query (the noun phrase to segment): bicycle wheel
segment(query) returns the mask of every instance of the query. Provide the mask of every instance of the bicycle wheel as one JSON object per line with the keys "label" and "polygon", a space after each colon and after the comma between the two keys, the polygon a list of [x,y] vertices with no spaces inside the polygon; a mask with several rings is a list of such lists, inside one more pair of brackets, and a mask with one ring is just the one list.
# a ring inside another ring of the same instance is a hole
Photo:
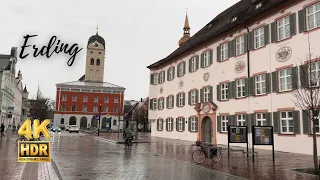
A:
{"label": "bicycle wheel", "polygon": [[215,163],[216,161],[216,163],[220,161],[222,156],[221,155],[220,149],[219,151],[218,149],[216,155],[212,156],[211,158]]}
{"label": "bicycle wheel", "polygon": [[195,150],[192,155],[192,158],[194,162],[198,164],[202,164],[206,159],[207,158],[204,152],[202,151],[204,150],[197,149],[199,150]]}

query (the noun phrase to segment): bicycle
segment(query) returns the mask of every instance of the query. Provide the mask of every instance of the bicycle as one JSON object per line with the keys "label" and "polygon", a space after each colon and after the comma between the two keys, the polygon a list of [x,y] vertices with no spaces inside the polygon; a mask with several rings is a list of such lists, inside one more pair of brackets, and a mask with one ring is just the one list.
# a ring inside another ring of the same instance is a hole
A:
{"label": "bicycle", "polygon": [[[198,141],[196,141],[196,146],[200,149],[198,149],[193,152],[192,157],[193,161],[197,164],[202,164],[207,158],[211,158],[213,162],[214,162],[218,163],[221,159],[221,154],[220,149],[216,148],[217,147],[210,148],[210,152],[208,153],[206,149],[203,147],[202,142]],[[210,146],[212,146],[211,144]]]}
{"label": "bicycle", "polygon": [[40,137],[38,138],[33,138],[33,137],[32,135],[31,139],[28,140],[25,136],[20,136],[18,139],[17,137],[16,144],[18,147],[18,142],[21,141],[41,141]]}

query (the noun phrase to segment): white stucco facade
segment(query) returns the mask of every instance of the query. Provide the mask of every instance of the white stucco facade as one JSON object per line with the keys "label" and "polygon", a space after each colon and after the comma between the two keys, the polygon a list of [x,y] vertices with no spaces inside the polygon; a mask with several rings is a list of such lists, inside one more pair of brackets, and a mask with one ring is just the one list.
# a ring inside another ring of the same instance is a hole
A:
{"label": "white stucco facade", "polygon": [[[220,144],[227,144],[228,140],[226,131],[223,131],[222,116],[230,117],[235,114],[235,124],[239,122],[237,118],[243,114],[247,125],[257,124],[257,113],[268,114],[266,118],[270,120],[271,126],[277,127],[278,131],[274,135],[275,151],[281,151],[308,154],[312,154],[312,139],[310,129],[310,122],[306,122],[302,110],[294,105],[292,91],[294,84],[301,85],[300,68],[308,59],[306,59],[309,53],[309,43],[310,45],[310,51],[313,55],[311,59],[318,62],[320,54],[320,28],[310,30],[304,32],[300,32],[299,12],[313,4],[314,0],[305,0],[272,13],[262,19],[254,19],[248,28],[254,38],[257,29],[263,28],[268,35],[268,42],[260,47],[255,48],[255,40],[253,39],[252,48],[249,52],[249,59],[250,77],[254,77],[252,82],[254,91],[254,95],[247,95],[251,93],[248,91],[245,97],[237,98],[238,89],[237,81],[244,78],[244,87],[250,86],[250,79],[246,81],[248,70],[248,62],[247,64],[248,53],[236,55],[237,51],[238,37],[247,34],[247,29],[243,28],[222,34],[209,43],[200,46],[184,54],[177,59],[172,59],[167,63],[158,67],[150,68],[151,81],[154,82],[155,73],[165,72],[164,83],[150,84],[149,91],[149,99],[157,99],[156,108],[149,109],[149,119],[151,122],[152,132],[152,136],[193,141],[204,138],[202,134],[206,129],[205,125],[201,126],[202,121],[206,115],[211,118],[212,124],[212,134],[213,143]],[[278,28],[278,21],[289,16],[290,23],[295,25],[286,39],[277,41],[279,37],[277,32],[276,37],[276,42],[272,40],[272,25],[275,21],[275,28]],[[279,82],[280,74],[287,69],[291,69],[287,72],[296,72],[298,76],[297,80],[290,76],[286,84],[291,84],[292,88],[289,88],[281,92]],[[222,44],[231,42],[234,39],[234,55],[225,60],[219,60],[222,58],[221,53]],[[221,87],[224,83],[235,85],[234,90],[229,89],[233,94],[234,98],[221,99],[222,93]],[[201,89],[207,87],[211,87],[211,92],[209,92],[208,102],[214,102],[208,104],[210,111],[206,113],[201,109],[208,103],[202,101]],[[293,116],[291,119],[294,125],[285,126],[282,122],[282,112],[292,112]],[[265,93],[258,95],[257,87],[259,86],[257,76],[266,75],[263,77],[270,79],[264,81]],[[198,90],[197,95],[197,101],[199,108],[194,105],[189,105],[189,92],[193,90]],[[212,61],[207,67],[202,67],[202,56],[200,55],[208,51]],[[198,67],[194,72],[190,72],[189,67],[190,65],[189,60],[194,57],[199,58]],[[189,117],[196,117],[196,126],[197,130],[193,132],[189,130]],[[182,107],[177,107],[177,95],[184,92],[184,102]],[[183,118],[184,130],[178,132],[176,126],[180,124],[175,122],[179,117]],[[179,64],[185,62],[185,73],[180,77],[177,76]],[[173,94],[174,106],[171,110],[167,108],[167,98]],[[169,68],[174,66],[174,79],[168,81]],[[166,124],[168,118],[172,118],[172,131],[167,131]],[[159,111],[159,98],[164,98],[163,109]],[[163,128],[159,131],[158,119],[163,119]],[[271,146],[255,146],[255,148],[271,149]],[[290,52],[284,58],[280,57],[282,52]],[[249,135],[249,146],[252,147],[251,132]],[[245,65],[244,70],[236,70],[240,65]],[[276,76],[274,79],[272,75],[273,71]],[[245,119],[248,117],[254,117],[254,119]],[[231,144],[233,145],[242,146],[242,144]],[[273,91],[276,85],[278,90]]]}

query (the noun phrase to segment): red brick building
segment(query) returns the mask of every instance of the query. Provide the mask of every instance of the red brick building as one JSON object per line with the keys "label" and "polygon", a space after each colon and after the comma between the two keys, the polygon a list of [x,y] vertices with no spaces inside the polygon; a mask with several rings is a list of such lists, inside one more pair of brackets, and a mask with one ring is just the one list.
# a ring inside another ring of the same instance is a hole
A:
{"label": "red brick building", "polygon": [[98,126],[98,120],[95,120],[95,115],[100,114],[100,105],[102,115],[100,128],[105,129],[106,127],[106,115],[108,114],[112,117],[111,122],[111,129],[117,130],[118,128],[122,129],[122,121],[117,121],[123,119],[124,94],[125,88],[107,82],[103,82],[104,67],[105,61],[105,42],[103,38],[97,34],[89,38],[87,46],[87,50],[85,74],[77,81],[68,82],[56,84],[56,112],[54,116],[54,125],[58,126],[77,125],[81,128],[96,127]]}

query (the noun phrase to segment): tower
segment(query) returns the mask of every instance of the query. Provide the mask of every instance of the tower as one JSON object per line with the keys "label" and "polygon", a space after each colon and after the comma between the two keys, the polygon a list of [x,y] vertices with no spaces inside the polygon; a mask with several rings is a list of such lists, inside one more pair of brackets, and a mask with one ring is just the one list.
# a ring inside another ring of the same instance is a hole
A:
{"label": "tower", "polygon": [[85,81],[99,82],[103,82],[104,73],[104,69],[105,57],[104,58],[105,52],[105,41],[102,37],[98,35],[98,26],[96,35],[91,36],[88,41],[87,48],[86,64],[85,73]]}
{"label": "tower", "polygon": [[182,44],[183,44],[188,40],[190,39],[190,28],[188,18],[187,11],[186,14],[184,26],[183,28],[184,32],[183,37],[179,40],[178,44],[180,45],[178,46],[182,46]]}

